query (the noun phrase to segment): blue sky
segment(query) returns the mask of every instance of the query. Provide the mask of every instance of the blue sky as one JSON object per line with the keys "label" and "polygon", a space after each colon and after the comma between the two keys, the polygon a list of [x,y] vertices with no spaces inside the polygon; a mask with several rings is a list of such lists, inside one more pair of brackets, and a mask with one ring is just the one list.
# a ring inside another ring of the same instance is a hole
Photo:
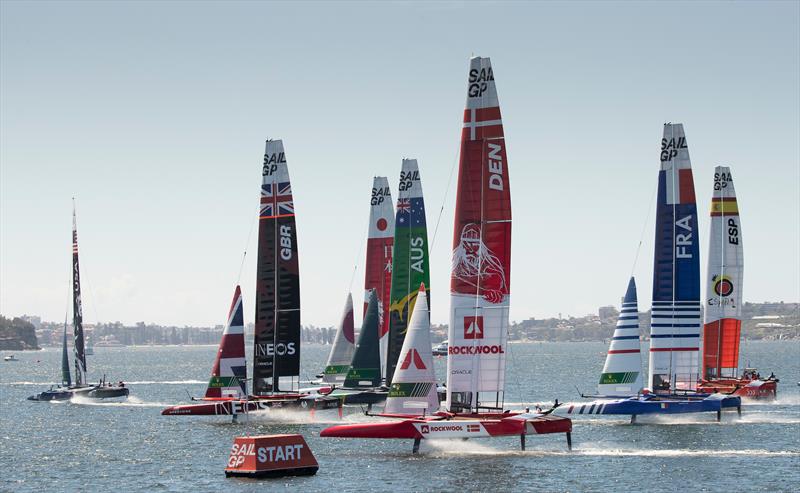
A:
{"label": "blue sky", "polygon": [[[284,139],[298,217],[303,323],[336,324],[349,288],[357,301],[362,295],[364,250],[372,176],[388,175],[395,196],[402,157],[419,159],[432,241],[440,208],[444,208],[431,255],[432,321],[446,323],[454,190],[447,181],[457,156],[469,55],[491,56],[506,130],[514,216],[511,319],[587,313],[620,302],[643,230],[644,239],[636,270],[641,309],[649,308],[654,217],[647,212],[656,184],[662,123],[684,122],[693,165],[700,217],[701,269],[704,278],[713,167],[731,165],[741,210],[745,250],[745,301],[800,301],[800,7],[797,2],[338,3],[178,2],[1,2],[0,9],[0,310],[4,315],[35,314],[60,321],[68,304],[71,196],[77,197],[86,320],[191,324],[223,324],[257,206],[264,138]],[[241,278],[247,322],[252,321],[255,274],[255,232]]]}

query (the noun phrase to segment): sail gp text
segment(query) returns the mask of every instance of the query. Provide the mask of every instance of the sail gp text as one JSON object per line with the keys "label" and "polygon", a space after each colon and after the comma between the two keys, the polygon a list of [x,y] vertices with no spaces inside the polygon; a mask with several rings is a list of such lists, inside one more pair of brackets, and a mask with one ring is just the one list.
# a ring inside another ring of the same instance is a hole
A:
{"label": "sail gp text", "polygon": [[249,443],[239,444],[235,443],[232,448],[227,467],[234,468],[243,464],[247,456],[256,455],[258,462],[263,463],[270,462],[299,461],[302,457],[302,450],[305,446],[301,444],[293,444],[263,447],[259,447],[256,451],[255,444]]}

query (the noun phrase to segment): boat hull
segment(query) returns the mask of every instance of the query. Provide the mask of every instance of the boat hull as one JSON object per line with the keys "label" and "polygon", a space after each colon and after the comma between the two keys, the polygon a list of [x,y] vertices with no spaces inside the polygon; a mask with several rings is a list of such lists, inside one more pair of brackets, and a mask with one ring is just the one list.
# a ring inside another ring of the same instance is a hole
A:
{"label": "boat hull", "polygon": [[72,387],[68,388],[60,387],[42,392],[26,398],[32,401],[68,401],[75,397],[91,399],[125,399],[129,394],[129,388],[117,386],[102,386],[92,385],[94,386],[76,387]]}
{"label": "boat hull", "polygon": [[736,396],[707,395],[695,397],[682,396],[678,397],[633,397],[625,399],[597,401],[590,402],[583,404],[574,404],[566,407],[566,415],[620,415],[677,414],[711,412],[718,412],[726,408],[741,408],[741,398]]}
{"label": "boat hull", "polygon": [[568,433],[572,432],[572,420],[560,416],[505,413],[497,416],[473,414],[422,417],[405,419],[398,421],[375,423],[365,423],[331,426],[320,433],[320,437],[357,438],[399,439],[475,438],[535,434]]}
{"label": "boat hull", "polygon": [[706,381],[702,381],[697,388],[698,392],[730,394],[749,400],[773,400],[777,398],[777,387],[778,381],[774,379],[762,380],[753,380],[740,378],[738,379],[722,379]]}
{"label": "boat hull", "polygon": [[340,389],[335,389],[327,396],[336,398],[341,400],[343,405],[379,404],[386,401],[388,390],[376,389],[368,389],[364,390],[354,389]]}
{"label": "boat hull", "polygon": [[218,415],[236,415],[273,409],[304,410],[311,411],[340,408],[342,403],[339,399],[306,395],[288,397],[257,399],[237,399],[208,401],[198,404],[171,406],[162,410],[161,414],[174,416],[185,415],[201,416]]}

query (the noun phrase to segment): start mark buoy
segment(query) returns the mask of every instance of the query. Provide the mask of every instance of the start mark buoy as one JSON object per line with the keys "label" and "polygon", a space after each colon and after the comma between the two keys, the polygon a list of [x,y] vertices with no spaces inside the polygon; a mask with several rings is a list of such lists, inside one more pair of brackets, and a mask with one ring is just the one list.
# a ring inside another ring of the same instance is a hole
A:
{"label": "start mark buoy", "polygon": [[236,437],[233,444],[225,471],[227,477],[235,476],[256,478],[269,477],[315,475],[319,468],[318,463],[302,435],[296,434],[278,435],[250,436]]}

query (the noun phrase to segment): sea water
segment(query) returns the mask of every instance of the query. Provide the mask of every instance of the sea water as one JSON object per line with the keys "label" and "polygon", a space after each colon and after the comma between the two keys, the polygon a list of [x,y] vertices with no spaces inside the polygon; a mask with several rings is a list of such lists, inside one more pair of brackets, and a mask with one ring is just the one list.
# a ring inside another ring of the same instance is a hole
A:
{"label": "sea water", "polygon": [[[216,346],[97,348],[87,361],[92,381],[106,375],[112,381],[124,380],[131,389],[131,397],[124,403],[95,402],[45,403],[26,401],[27,396],[49,388],[60,376],[61,348],[15,353],[20,362],[0,362],[0,491],[263,491],[266,486],[312,492],[376,491],[797,491],[800,481],[800,341],[744,342],[742,363],[780,376],[779,397],[775,402],[745,404],[741,418],[727,411],[719,424],[714,413],[640,418],[635,426],[624,416],[574,417],[573,452],[567,450],[564,434],[527,437],[527,452],[520,451],[518,437],[456,441],[423,442],[420,455],[411,455],[411,440],[322,439],[318,432],[332,424],[370,420],[357,408],[348,408],[341,421],[334,410],[314,415],[286,411],[241,417],[237,425],[225,416],[196,417],[159,415],[162,407],[189,403],[189,396],[203,396]],[[578,391],[593,392],[605,357],[605,343],[528,343],[509,345],[506,407],[519,409],[539,403],[579,401]],[[225,477],[223,472],[234,437],[240,434],[303,433],[321,466],[316,476],[257,481]],[[301,351],[305,380],[323,369],[329,346],[305,345]],[[435,357],[436,372],[443,379],[447,360]]]}

